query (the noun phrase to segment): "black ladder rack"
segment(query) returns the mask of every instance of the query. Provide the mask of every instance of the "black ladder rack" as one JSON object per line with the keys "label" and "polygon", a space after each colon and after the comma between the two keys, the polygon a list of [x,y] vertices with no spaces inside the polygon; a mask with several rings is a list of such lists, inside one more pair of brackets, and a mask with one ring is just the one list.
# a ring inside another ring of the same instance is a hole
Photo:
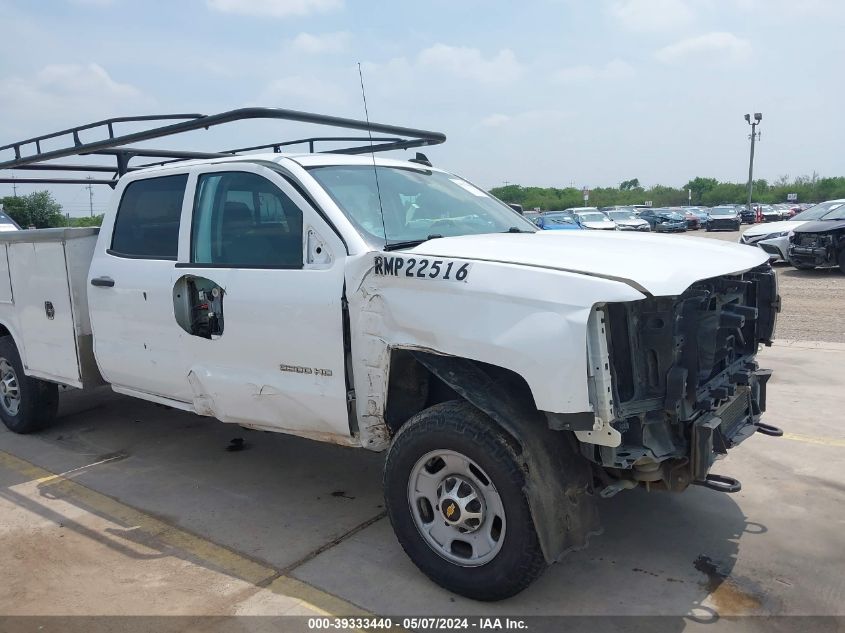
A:
{"label": "black ladder rack", "polygon": [[[265,148],[279,154],[284,146],[307,145],[309,152],[313,153],[317,143],[352,143],[347,147],[329,150],[333,153],[358,154],[396,150],[440,144],[447,139],[442,133],[279,108],[249,107],[210,115],[192,114],[149,115],[111,118],[7,144],[0,147],[0,157],[11,152],[14,157],[0,160],[0,169],[39,171],[113,173],[112,179],[72,178],[0,178],[0,183],[105,184],[115,186],[118,177],[130,171],[174,161],[228,157]],[[216,152],[202,152],[131,147],[132,144],[239,121],[255,119],[285,120],[368,132],[368,136],[315,136]],[[117,162],[113,165],[59,163],[47,162],[71,156],[113,156]],[[115,134],[117,124],[156,122],[155,127],[125,134]],[[130,168],[128,162],[135,157],[162,159]],[[80,133],[96,134],[107,134],[106,138],[86,142],[81,139]],[[71,142],[57,148],[45,150],[44,146],[65,138]],[[375,134],[390,136],[371,136]]]}

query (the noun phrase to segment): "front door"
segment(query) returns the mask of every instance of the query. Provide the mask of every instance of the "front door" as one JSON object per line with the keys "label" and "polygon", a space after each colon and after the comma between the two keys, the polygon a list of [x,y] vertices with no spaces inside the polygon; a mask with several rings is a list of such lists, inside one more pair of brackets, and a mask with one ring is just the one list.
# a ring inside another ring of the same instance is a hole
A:
{"label": "front door", "polygon": [[231,164],[203,167],[189,183],[192,211],[190,234],[182,233],[186,252],[180,255],[174,288],[175,314],[183,331],[180,345],[196,411],[222,420],[325,438],[326,434],[350,436],[347,407],[342,306],[345,251],[341,241],[305,200],[277,172],[256,164]]}

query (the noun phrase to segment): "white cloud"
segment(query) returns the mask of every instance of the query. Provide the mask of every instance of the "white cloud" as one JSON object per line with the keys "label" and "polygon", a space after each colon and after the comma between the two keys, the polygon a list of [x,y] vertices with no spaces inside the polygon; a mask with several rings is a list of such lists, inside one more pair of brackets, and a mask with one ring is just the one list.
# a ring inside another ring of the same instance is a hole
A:
{"label": "white cloud", "polygon": [[29,78],[9,77],[0,80],[0,107],[4,112],[7,122],[36,122],[40,128],[58,126],[67,123],[82,123],[109,116],[143,114],[155,105],[155,101],[130,84],[115,81],[102,66],[92,63],[87,65],[67,64],[48,65]]}
{"label": "white cloud", "polygon": [[341,32],[329,33],[317,35],[303,32],[296,36],[290,43],[292,49],[305,53],[311,54],[332,53],[340,52],[345,50],[351,38],[349,32]]}
{"label": "white cloud", "polygon": [[676,64],[699,59],[708,63],[741,63],[746,61],[751,57],[752,47],[748,41],[740,38],[729,32],[714,32],[703,35],[684,39],[660,49],[655,54],[656,59],[667,64]]}
{"label": "white cloud", "polygon": [[221,12],[255,16],[281,18],[293,16],[303,16],[315,13],[324,13],[341,9],[344,4],[344,0],[207,0],[207,4],[210,8]]}
{"label": "white cloud", "polygon": [[489,127],[493,128],[498,127],[505,125],[511,121],[512,117],[504,114],[496,113],[497,114],[492,114],[484,118],[480,121],[480,125],[484,127]]}
{"label": "white cloud", "polygon": [[607,13],[624,27],[634,31],[656,32],[676,29],[686,26],[694,20],[694,12],[685,0],[617,0],[607,7]]}
{"label": "white cloud", "polygon": [[555,81],[566,83],[571,82],[602,80],[617,80],[632,77],[635,73],[634,67],[622,60],[615,59],[602,66],[579,65],[561,69],[554,73],[553,77]]}
{"label": "white cloud", "polygon": [[458,77],[484,83],[507,83],[516,79],[522,74],[523,69],[511,49],[502,49],[494,56],[486,59],[478,49],[466,47],[456,47],[439,43],[420,52],[417,58],[418,66],[442,71]]}

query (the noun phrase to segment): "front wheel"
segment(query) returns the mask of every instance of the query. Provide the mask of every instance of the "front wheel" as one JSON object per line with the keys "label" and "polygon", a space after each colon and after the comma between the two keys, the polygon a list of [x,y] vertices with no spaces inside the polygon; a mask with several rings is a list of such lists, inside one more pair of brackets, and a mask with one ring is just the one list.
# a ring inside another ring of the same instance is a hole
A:
{"label": "front wheel", "polygon": [[414,416],[400,429],[390,448],[384,471],[384,488],[387,512],[397,537],[404,550],[421,571],[444,588],[472,599],[489,601],[507,598],[523,590],[541,574],[546,566],[523,488],[524,476],[513,441],[485,414],[467,402],[453,401],[433,406]]}
{"label": "front wheel", "polygon": [[42,429],[55,418],[58,407],[58,385],[25,376],[19,353],[11,336],[5,336],[0,339],[0,418],[7,427],[15,433],[26,434]]}

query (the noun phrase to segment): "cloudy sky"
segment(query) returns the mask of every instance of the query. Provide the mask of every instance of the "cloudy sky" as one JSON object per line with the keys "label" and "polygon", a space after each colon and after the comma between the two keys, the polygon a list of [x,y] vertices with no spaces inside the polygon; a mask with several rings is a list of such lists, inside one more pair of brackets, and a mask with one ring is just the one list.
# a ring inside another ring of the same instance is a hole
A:
{"label": "cloudy sky", "polygon": [[[743,182],[747,174],[748,130],[742,114],[760,110],[764,115],[755,173],[767,179],[805,174],[845,175],[842,66],[845,61],[845,2],[839,0],[427,0],[423,2],[349,0],[0,0],[0,143],[113,115],[177,112],[210,113],[247,105],[267,105],[364,118],[356,63],[362,63],[371,120],[446,132],[447,144],[426,151],[435,163],[489,188],[507,182],[545,186],[603,186],[636,177],[643,183],[681,185],[696,175]],[[209,150],[279,140],[308,132],[278,121],[186,135],[181,147]],[[87,191],[67,185],[53,190],[72,215],[87,212]],[[107,200],[108,188],[97,188],[95,203]],[[0,196],[11,194],[11,185],[0,185]]]}

